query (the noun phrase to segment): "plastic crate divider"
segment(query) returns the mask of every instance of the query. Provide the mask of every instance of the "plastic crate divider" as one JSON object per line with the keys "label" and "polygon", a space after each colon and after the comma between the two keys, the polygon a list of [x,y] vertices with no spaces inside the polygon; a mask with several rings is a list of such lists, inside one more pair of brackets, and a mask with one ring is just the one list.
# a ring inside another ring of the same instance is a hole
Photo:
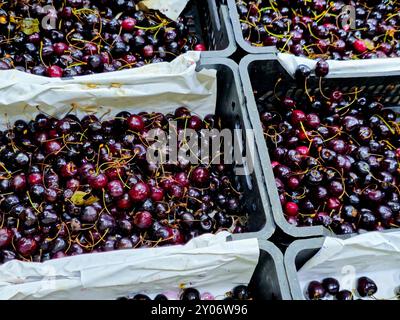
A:
{"label": "plastic crate divider", "polygon": [[[203,68],[214,69],[218,70],[218,97],[216,113],[221,116],[231,129],[235,128],[252,129],[245,105],[239,77],[238,65],[230,59],[222,58],[211,58],[209,59],[201,59],[199,69]],[[251,154],[254,164],[254,169],[250,175],[246,176],[236,176],[240,181],[245,193],[246,208],[249,213],[249,232],[231,235],[233,240],[252,237],[266,240],[271,237],[275,230],[275,226],[272,216],[267,195],[262,179],[261,166],[257,154]]]}

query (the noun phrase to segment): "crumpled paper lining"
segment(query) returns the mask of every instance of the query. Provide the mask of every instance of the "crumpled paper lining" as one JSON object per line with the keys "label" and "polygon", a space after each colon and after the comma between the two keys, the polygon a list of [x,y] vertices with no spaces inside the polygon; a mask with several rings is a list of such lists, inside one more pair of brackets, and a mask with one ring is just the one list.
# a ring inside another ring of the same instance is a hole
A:
{"label": "crumpled paper lining", "polygon": [[395,289],[400,286],[400,232],[396,232],[387,233],[375,232],[371,232],[360,235],[344,240],[336,238],[327,237],[320,251],[303,266],[298,272],[298,278],[300,282],[300,286],[305,293],[309,282],[314,280],[321,281],[327,277],[334,277],[341,283],[341,289],[351,290],[356,288],[357,279],[362,276],[366,276],[374,280],[378,287],[378,291],[374,296],[379,299],[390,299],[395,297]]}
{"label": "crumpled paper lining", "polygon": [[187,0],[144,0],[139,3],[139,6],[144,6],[144,7],[149,9],[158,10],[166,16],[172,20],[177,20],[189,1]]}
{"label": "crumpled paper lining", "polygon": [[147,65],[139,68],[79,77],[72,79],[48,78],[25,73],[15,70],[0,71],[0,125],[3,130],[7,123],[23,118],[30,121],[40,110],[58,118],[72,110],[79,116],[95,112],[100,115],[110,112],[114,115],[119,112],[125,110],[136,113],[144,111],[155,111],[165,113],[172,112],[178,107],[184,105],[201,116],[215,112],[217,93],[217,87],[216,70],[204,69],[196,73],[196,64],[200,58],[200,53],[192,51],[180,56],[171,62],[167,62]]}
{"label": "crumpled paper lining", "polygon": [[[360,77],[374,77],[394,75],[400,74],[400,58],[382,58],[379,59],[349,60],[345,61],[327,60],[329,67],[329,72],[326,78],[337,78]],[[289,74],[294,75],[298,65],[303,64],[308,66],[313,70],[316,64],[316,60],[314,60],[302,57],[298,57],[291,54],[283,53],[278,53],[278,59],[279,61]]]}
{"label": "crumpled paper lining", "polygon": [[144,293],[153,297],[159,293],[172,291],[178,293],[182,287],[196,287],[201,293],[210,292],[219,299],[223,299],[225,294],[238,284],[248,284],[256,267],[259,256],[259,248],[257,239],[250,239],[235,241],[226,241],[227,232],[221,232],[216,235],[206,234],[192,240],[183,246],[174,246],[149,249],[134,249],[81,255],[47,261],[42,263],[34,263],[18,261],[11,261],[0,266],[0,299],[114,299],[129,294]]}

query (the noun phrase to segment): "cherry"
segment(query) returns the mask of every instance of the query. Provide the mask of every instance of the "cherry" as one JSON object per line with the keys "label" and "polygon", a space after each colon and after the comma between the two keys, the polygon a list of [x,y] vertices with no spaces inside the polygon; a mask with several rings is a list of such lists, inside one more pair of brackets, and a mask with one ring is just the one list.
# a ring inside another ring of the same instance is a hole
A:
{"label": "cherry", "polygon": [[326,293],[326,292],[323,286],[320,282],[316,281],[313,281],[309,283],[307,290],[308,296],[310,300],[319,300],[325,297]]}
{"label": "cherry", "polygon": [[295,75],[296,79],[301,81],[309,77],[311,73],[311,69],[307,66],[302,64],[298,66],[295,72]]}
{"label": "cherry", "polygon": [[194,288],[188,288],[184,289],[181,295],[180,299],[184,301],[195,301],[200,300],[200,294],[198,290]]}
{"label": "cherry", "polygon": [[21,201],[19,199],[16,195],[9,195],[7,196],[6,196],[3,203],[1,204],[3,209],[8,212]]}
{"label": "cherry", "polygon": [[28,181],[29,185],[31,185],[42,184],[43,180],[43,177],[41,173],[31,173],[28,177]]}
{"label": "cherry", "polygon": [[142,229],[147,229],[151,227],[153,222],[152,221],[152,216],[150,212],[146,211],[139,211],[141,212],[137,212],[134,218],[134,224],[137,228]]}
{"label": "cherry", "polygon": [[297,216],[299,211],[298,205],[296,203],[292,202],[287,202],[285,205],[284,212],[289,216]]}
{"label": "cherry", "polygon": [[47,75],[50,77],[59,78],[63,76],[63,69],[60,67],[56,65],[54,65],[47,68]]}
{"label": "cherry", "polygon": [[335,91],[333,91],[331,95],[331,99],[336,102],[337,102],[341,101],[343,97],[343,93],[341,91],[337,90]]}
{"label": "cherry", "polygon": [[340,208],[341,204],[340,200],[338,198],[332,197],[327,200],[327,208],[330,210],[338,210]]}
{"label": "cherry", "polygon": [[36,187],[40,187],[40,192],[42,195],[42,189],[44,192],[45,200],[48,202],[56,202],[58,198],[58,194],[57,190],[50,188],[45,189],[40,185],[36,185]]}
{"label": "cherry", "polygon": [[66,43],[60,42],[59,43],[55,43],[53,46],[54,53],[58,55],[59,56],[63,55],[69,48],[69,47]]}
{"label": "cherry", "polygon": [[120,249],[129,249],[133,248],[133,246],[132,241],[128,238],[123,238],[119,240],[117,244],[117,248]]}
{"label": "cherry", "polygon": [[[320,127],[320,120],[317,114],[311,113],[306,116],[306,122],[309,127],[313,129],[318,129],[316,128]],[[303,121],[302,119],[301,121]]]}
{"label": "cherry", "polygon": [[22,238],[19,239],[16,245],[16,247],[18,251],[21,255],[26,257],[31,256],[34,254],[37,249],[38,246],[36,241],[34,240],[35,239],[22,237]]}
{"label": "cherry", "polygon": [[79,180],[75,179],[70,179],[66,182],[65,187],[68,189],[75,191],[80,188],[80,184]]}
{"label": "cherry", "polygon": [[249,300],[250,298],[250,293],[248,287],[243,285],[240,285],[233,288],[232,292],[232,296],[234,299],[241,300]]}
{"label": "cherry", "polygon": [[132,206],[132,202],[128,194],[125,193],[120,199],[118,199],[116,204],[118,209],[125,210],[129,210]]}
{"label": "cherry", "polygon": [[62,177],[66,178],[70,178],[75,176],[77,174],[78,170],[76,166],[73,162],[69,162],[63,166],[62,167],[60,172]]}
{"label": "cherry", "polygon": [[152,58],[154,55],[154,47],[151,45],[147,45],[142,49],[142,53],[145,58]]}
{"label": "cherry", "polygon": [[336,297],[336,300],[353,300],[353,293],[351,291],[347,290],[342,290],[337,293],[335,297]]}
{"label": "cherry", "polygon": [[0,248],[3,248],[8,246],[11,242],[13,235],[13,234],[10,229],[3,228],[1,229],[0,230]]}
{"label": "cherry", "polygon": [[104,214],[101,214],[98,220],[98,229],[100,232],[104,232],[107,230],[113,232],[113,231],[115,227],[115,220],[111,215],[102,213]]}
{"label": "cherry", "polygon": [[155,235],[159,240],[164,241],[170,241],[173,236],[172,229],[168,227],[160,227],[156,230]]}
{"label": "cherry", "polygon": [[58,141],[54,140],[53,141],[49,141],[45,142],[45,143],[44,147],[47,154],[57,154],[62,148],[61,144]]}
{"label": "cherry", "polygon": [[299,179],[296,177],[290,177],[287,183],[288,187],[293,190],[295,190],[299,187],[300,183]]}
{"label": "cherry", "polygon": [[99,190],[103,189],[107,186],[108,182],[107,176],[101,173],[100,174],[89,176],[88,181],[89,185],[94,189]]}
{"label": "cherry", "polygon": [[180,119],[189,118],[191,115],[189,109],[187,107],[181,106],[176,109],[174,113],[175,117]]}
{"label": "cherry", "polygon": [[329,72],[329,65],[325,60],[321,59],[317,61],[315,69],[315,74],[319,77],[325,77]]}
{"label": "cherry", "polygon": [[141,133],[144,129],[145,127],[144,122],[141,116],[135,115],[131,115],[127,120],[128,125],[130,129],[130,130]]}
{"label": "cherry", "polygon": [[25,190],[27,185],[25,174],[22,173],[14,176],[11,182],[11,185],[14,191],[17,192],[21,192]]}
{"label": "cherry", "polygon": [[205,186],[206,186],[209,181],[210,177],[209,170],[206,168],[202,167],[198,167],[192,171],[190,176],[190,180],[196,185],[200,187]]}
{"label": "cherry", "polygon": [[292,123],[295,124],[299,124],[301,122],[306,121],[307,118],[305,113],[301,110],[293,110],[291,118]]}
{"label": "cherry", "polygon": [[[282,105],[289,109],[295,108],[296,107],[296,103],[292,98],[288,97],[284,97],[282,101]],[[271,113],[269,112],[267,113],[271,115]],[[272,120],[272,115],[271,118]]]}
{"label": "cherry", "polygon": [[124,193],[124,188],[122,183],[118,180],[114,180],[107,183],[107,190],[110,195],[115,198],[117,198],[123,195]]}
{"label": "cherry", "polygon": [[205,45],[200,43],[200,44],[195,45],[194,50],[197,51],[205,51],[207,50],[205,46]]}
{"label": "cherry", "polygon": [[150,189],[151,195],[151,199],[154,201],[162,201],[164,198],[164,190],[162,188],[154,186],[153,188],[153,185]]}
{"label": "cherry", "polygon": [[339,281],[333,278],[326,278],[322,280],[322,285],[326,292],[331,295],[335,295],[339,292],[340,286]]}
{"label": "cherry", "polygon": [[188,128],[198,131],[202,129],[203,127],[203,122],[200,118],[200,117],[194,115],[190,117],[188,124]]}
{"label": "cherry", "polygon": [[129,18],[126,18],[122,21],[121,26],[124,31],[131,32],[135,29],[136,24],[136,20],[133,18],[127,17]]}
{"label": "cherry", "polygon": [[367,277],[360,277],[357,282],[357,290],[358,292],[361,297],[373,296],[377,291],[378,290],[377,286],[373,280]]}
{"label": "cherry", "polygon": [[145,200],[149,197],[150,193],[150,189],[148,185],[146,183],[142,182],[137,182],[139,183],[134,184],[129,192],[129,195],[134,202],[140,202]]}
{"label": "cherry", "polygon": [[184,172],[180,172],[176,174],[174,178],[177,183],[181,186],[184,187],[188,187],[189,185],[189,180],[186,173]]}
{"label": "cherry", "polygon": [[329,192],[334,196],[339,196],[343,194],[344,190],[342,182],[341,182],[334,180],[330,182],[329,187]]}
{"label": "cherry", "polygon": [[323,179],[323,175],[322,174],[319,170],[313,169],[314,170],[310,170],[306,175],[305,178],[308,183],[308,184],[312,185],[316,185],[320,184]]}
{"label": "cherry", "polygon": [[362,39],[357,39],[353,44],[353,46],[356,52],[361,53],[365,52],[367,49],[367,45],[366,47],[365,41],[361,40]]}

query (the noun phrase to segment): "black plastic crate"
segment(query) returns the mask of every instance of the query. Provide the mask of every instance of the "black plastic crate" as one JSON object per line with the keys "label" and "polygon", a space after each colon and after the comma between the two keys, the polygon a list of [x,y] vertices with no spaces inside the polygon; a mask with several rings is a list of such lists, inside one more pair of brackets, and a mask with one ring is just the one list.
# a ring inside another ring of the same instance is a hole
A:
{"label": "black plastic crate", "polygon": [[[275,232],[275,227],[270,210],[267,193],[263,183],[261,166],[256,157],[252,153],[251,158],[254,158],[254,169],[249,175],[235,176],[240,182],[245,201],[244,205],[248,214],[248,231],[244,233],[231,235],[228,239],[233,241],[242,239],[257,238],[259,242],[260,250],[260,256],[258,264],[251,281],[252,286],[255,288],[255,294],[256,298],[266,300],[272,300],[291,299],[290,293],[283,262],[283,256],[280,250],[272,243],[266,240]],[[237,64],[231,60],[226,58],[203,58],[198,63],[197,69],[213,69],[217,71],[217,93],[216,114],[223,117],[224,123],[228,129],[247,129],[251,128],[250,122],[244,101],[239,74],[239,69]],[[214,107],[210,106],[210,114]]]}
{"label": "black plastic crate", "polygon": [[[261,55],[247,55],[240,63],[240,70],[247,107],[253,128],[256,134],[257,148],[263,171],[263,178],[268,192],[269,200],[271,205],[275,223],[284,233],[290,236],[303,238],[315,236],[322,236],[326,235],[342,237],[348,237],[352,235],[337,235],[326,228],[322,226],[300,227],[294,226],[287,222],[282,210],[272,168],[268,149],[264,138],[255,95],[259,101],[267,101],[274,98],[274,92],[275,82],[279,77],[282,80],[276,90],[278,96],[282,93],[286,92],[288,96],[297,97],[305,94],[303,90],[297,88],[296,83],[291,75],[288,74],[273,54],[263,54]],[[400,76],[389,76],[387,77],[341,78],[325,78],[322,83],[324,90],[329,91],[330,88],[337,88],[345,92],[350,92],[352,88],[356,87],[363,90],[363,93],[377,95],[386,97],[380,102],[390,104],[395,109],[400,109]],[[319,78],[310,78],[308,81],[308,88],[310,95],[319,90]],[[389,229],[384,232],[394,231],[397,229]]]}

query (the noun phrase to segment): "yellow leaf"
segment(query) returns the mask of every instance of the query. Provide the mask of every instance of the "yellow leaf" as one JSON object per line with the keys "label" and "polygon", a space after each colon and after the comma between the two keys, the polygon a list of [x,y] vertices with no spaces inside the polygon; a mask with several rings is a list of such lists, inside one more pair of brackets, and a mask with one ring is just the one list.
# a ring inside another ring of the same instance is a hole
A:
{"label": "yellow leaf", "polygon": [[38,19],[26,18],[22,21],[21,26],[21,30],[27,35],[31,35],[31,34],[39,32],[39,21]]}
{"label": "yellow leaf", "polygon": [[72,195],[71,200],[71,202],[77,206],[90,205],[99,200],[98,198],[89,193],[88,193],[81,191],[77,191]]}
{"label": "yellow leaf", "polygon": [[371,40],[367,39],[365,39],[364,42],[368,50],[373,50],[375,48],[374,44]]}

